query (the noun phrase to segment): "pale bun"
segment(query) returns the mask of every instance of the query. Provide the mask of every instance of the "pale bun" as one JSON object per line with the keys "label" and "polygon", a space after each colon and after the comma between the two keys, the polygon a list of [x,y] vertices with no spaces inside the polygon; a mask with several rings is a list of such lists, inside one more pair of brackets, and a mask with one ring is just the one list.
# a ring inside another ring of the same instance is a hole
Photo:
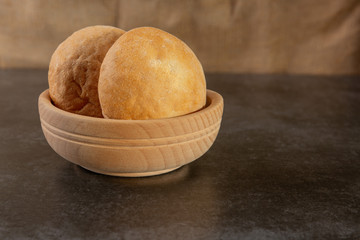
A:
{"label": "pale bun", "polygon": [[174,36],[168,33],[158,29],[150,27],[140,27],[127,32],[118,39],[109,50],[106,55],[101,66],[98,89],[99,93],[99,98],[104,118],[121,119],[153,119],[174,117],[190,113],[203,108],[206,102],[206,83],[204,73],[201,64],[191,49],[183,42]]}
{"label": "pale bun", "polygon": [[98,81],[101,64],[108,50],[112,45],[121,35],[125,33],[123,30],[113,27],[107,26],[93,26],[84,28],[74,33],[58,46],[51,59],[48,72],[49,90],[50,96],[55,106],[67,111],[83,115],[98,117],[102,117],[102,113],[98,96]]}

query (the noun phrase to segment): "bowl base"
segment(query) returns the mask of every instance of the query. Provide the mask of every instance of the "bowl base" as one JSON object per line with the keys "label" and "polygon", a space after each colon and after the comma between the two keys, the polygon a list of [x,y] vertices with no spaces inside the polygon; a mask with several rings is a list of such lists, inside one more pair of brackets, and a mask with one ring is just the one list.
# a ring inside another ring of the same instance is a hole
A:
{"label": "bowl base", "polygon": [[80,166],[83,168],[90,171],[101,174],[106,175],[121,177],[143,177],[154,176],[167,173],[175,170],[181,167],[181,166],[173,168],[156,171],[146,172],[126,173],[128,172],[105,172],[97,170],[86,168],[88,167]]}

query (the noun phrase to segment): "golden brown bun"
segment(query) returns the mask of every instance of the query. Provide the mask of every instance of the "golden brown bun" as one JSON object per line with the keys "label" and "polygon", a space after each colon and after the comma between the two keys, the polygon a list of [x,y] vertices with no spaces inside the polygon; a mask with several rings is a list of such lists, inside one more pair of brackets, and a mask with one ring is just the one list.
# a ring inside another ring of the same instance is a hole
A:
{"label": "golden brown bun", "polygon": [[159,29],[148,27],[141,27],[129,31],[120,37],[109,50],[105,57],[100,71],[99,84],[98,88],[101,107],[105,118],[120,119],[152,119],[174,117],[190,113],[200,109],[206,104],[206,84],[202,66],[193,52],[186,44],[174,36]]}
{"label": "golden brown bun", "polygon": [[118,28],[107,26],[93,26],[84,28],[74,33],[58,46],[52,57],[50,62],[48,76],[50,97],[56,106],[64,110],[78,114],[96,117],[102,117],[102,113],[98,96],[98,81],[101,64],[107,51],[118,38],[125,32]]}

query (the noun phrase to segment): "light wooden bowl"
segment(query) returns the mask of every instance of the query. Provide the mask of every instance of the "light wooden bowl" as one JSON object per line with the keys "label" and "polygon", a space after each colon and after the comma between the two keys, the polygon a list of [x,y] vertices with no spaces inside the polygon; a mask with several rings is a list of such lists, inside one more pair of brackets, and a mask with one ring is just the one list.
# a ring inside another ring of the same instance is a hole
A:
{"label": "light wooden bowl", "polygon": [[215,140],[220,127],[223,110],[223,100],[220,94],[213,91],[207,90],[207,105],[201,110],[194,113],[172,118],[148,120],[118,120],[89,117],[67,112],[55,107],[50,100],[48,89],[39,96],[38,104],[42,129],[47,141],[54,151],[67,160],[91,171],[108,175],[129,177],[148,176],[156,175],[172,171],[195,160],[207,152]]}

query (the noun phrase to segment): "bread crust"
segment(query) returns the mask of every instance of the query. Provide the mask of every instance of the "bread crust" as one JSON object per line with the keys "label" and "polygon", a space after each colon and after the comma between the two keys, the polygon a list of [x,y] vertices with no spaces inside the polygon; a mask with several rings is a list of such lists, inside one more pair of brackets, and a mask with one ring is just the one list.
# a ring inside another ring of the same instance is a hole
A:
{"label": "bread crust", "polygon": [[200,109],[206,104],[206,83],[204,73],[201,64],[191,49],[183,42],[174,36],[168,33],[158,29],[150,27],[140,27],[127,32],[118,39],[108,51],[101,66],[98,89],[100,102],[104,118],[121,119],[153,119],[174,117],[190,113]]}
{"label": "bread crust", "polygon": [[83,115],[95,117],[102,117],[102,112],[99,101],[98,92],[98,83],[100,68],[103,60],[108,50],[119,37],[126,32],[115,27],[105,26],[90,26],[75,32],[59,45],[51,58],[48,75],[49,89],[50,96],[55,106],[67,111]]}

